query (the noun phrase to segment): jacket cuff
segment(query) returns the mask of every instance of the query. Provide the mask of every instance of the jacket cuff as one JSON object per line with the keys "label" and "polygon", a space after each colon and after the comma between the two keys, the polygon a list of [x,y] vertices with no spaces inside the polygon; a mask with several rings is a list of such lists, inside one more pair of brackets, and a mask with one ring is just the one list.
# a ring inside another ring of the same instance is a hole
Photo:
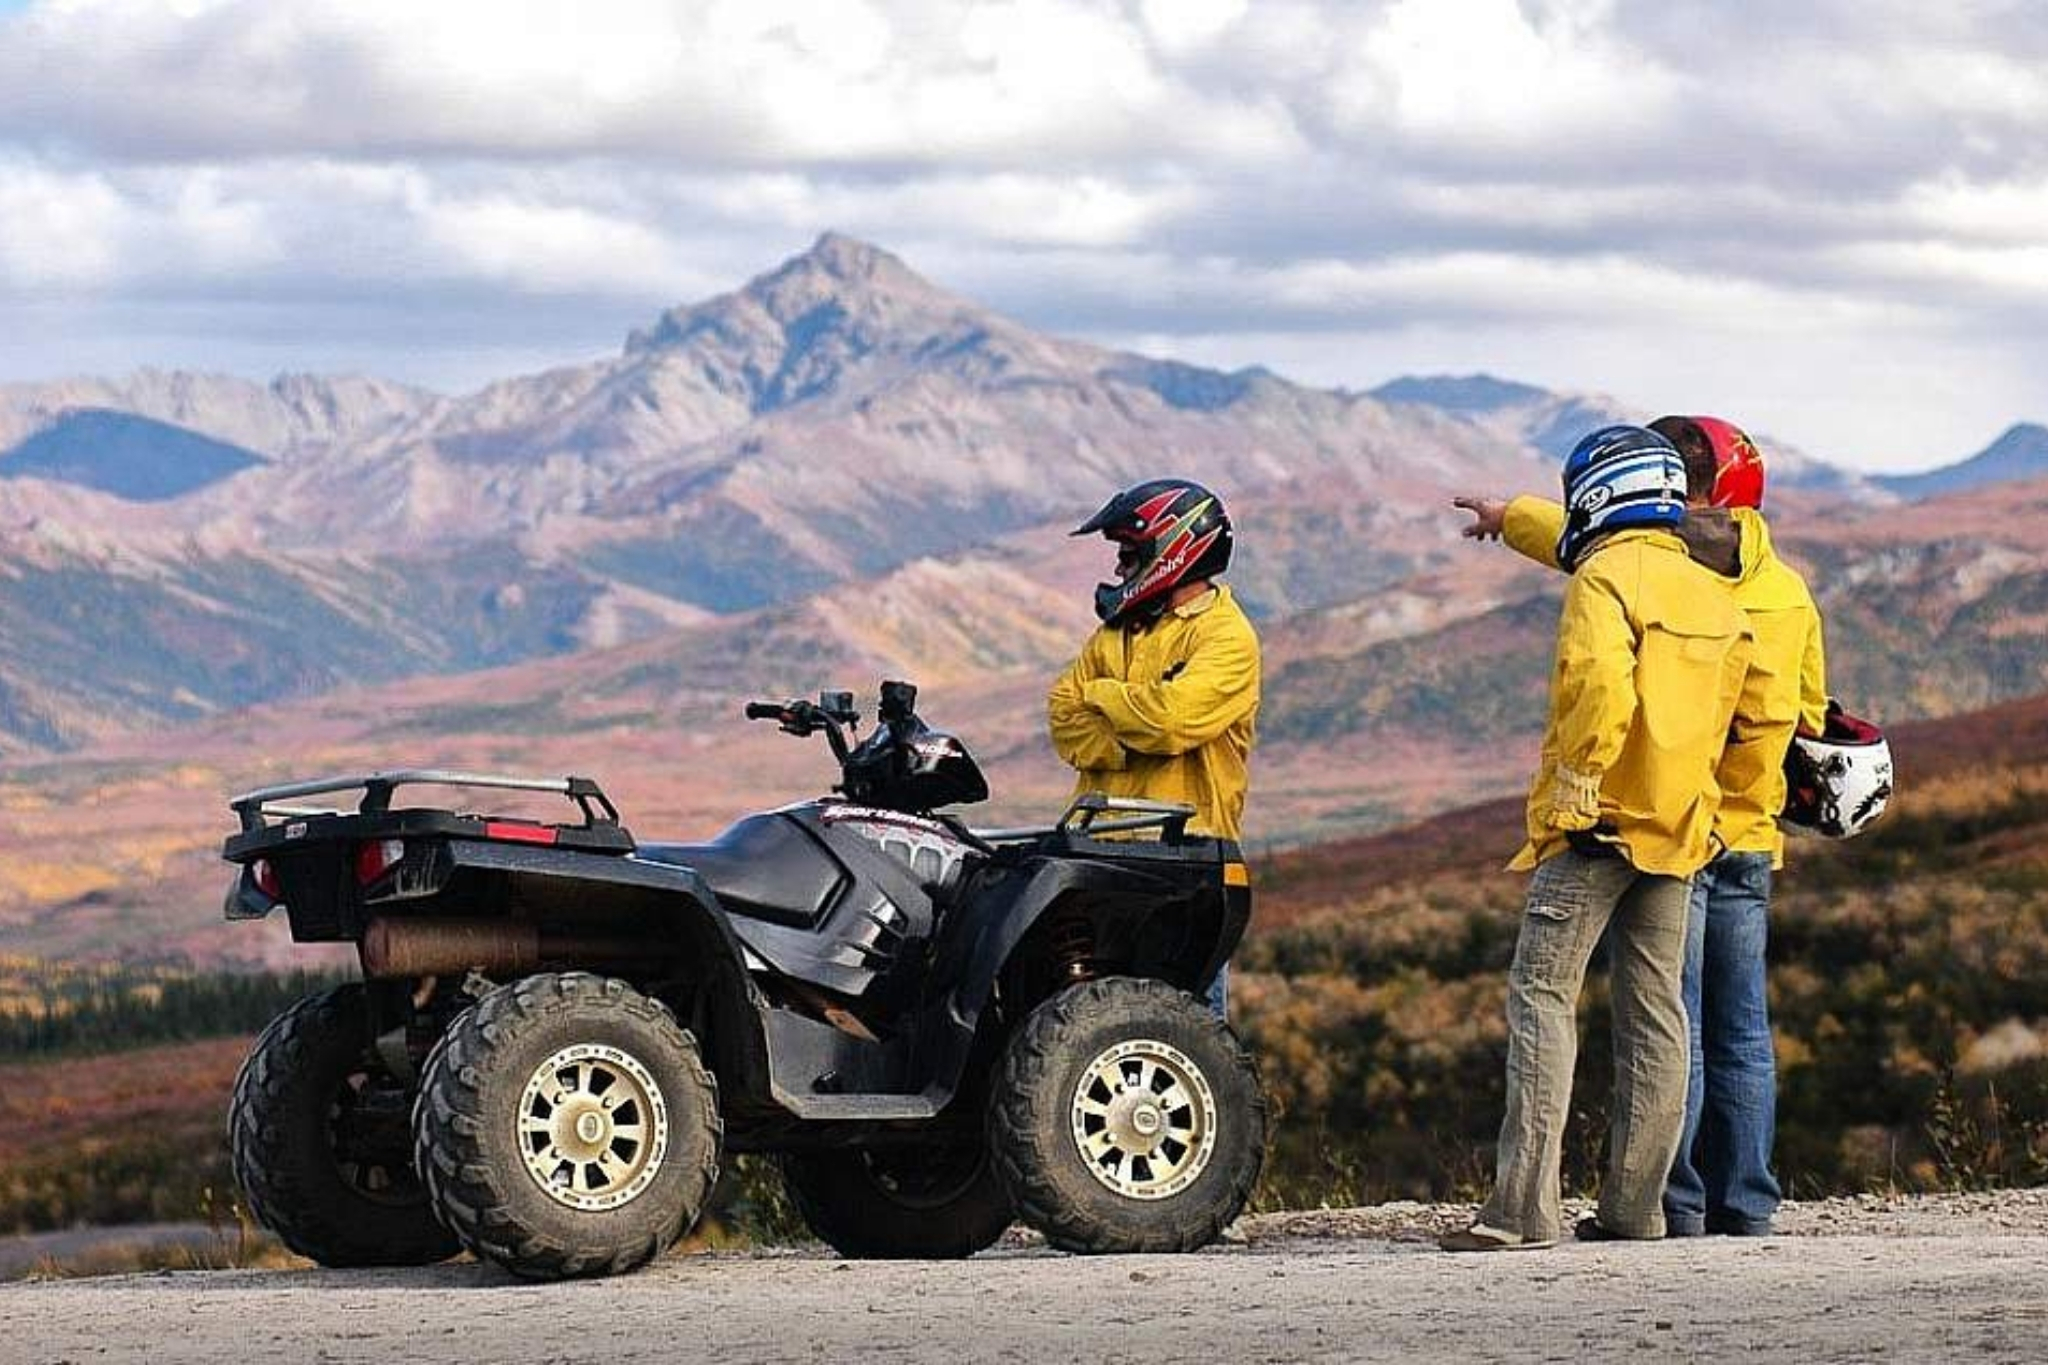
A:
{"label": "jacket cuff", "polygon": [[1549,826],[1562,830],[1588,830],[1598,823],[1600,812],[1600,780],[1597,776],[1578,772],[1560,765],[1554,770],[1550,799]]}

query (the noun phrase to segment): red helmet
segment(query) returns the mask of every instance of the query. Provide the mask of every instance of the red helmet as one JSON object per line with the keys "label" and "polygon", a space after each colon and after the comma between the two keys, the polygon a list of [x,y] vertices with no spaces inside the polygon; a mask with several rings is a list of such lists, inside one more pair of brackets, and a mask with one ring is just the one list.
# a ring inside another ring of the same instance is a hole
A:
{"label": "red helmet", "polygon": [[1765,482],[1765,464],[1759,448],[1742,429],[1722,419],[1709,416],[1693,416],[1686,419],[1695,425],[1705,437],[1714,455],[1716,474],[1711,496],[1711,505],[1718,508],[1738,507],[1761,509]]}
{"label": "red helmet", "polygon": [[1099,533],[1116,543],[1135,560],[1116,582],[1099,584],[1095,592],[1096,615],[1106,624],[1151,621],[1163,613],[1177,586],[1210,578],[1227,568],[1233,545],[1231,524],[1220,498],[1201,485],[1186,479],[1160,479],[1140,483],[1117,493],[1071,535]]}

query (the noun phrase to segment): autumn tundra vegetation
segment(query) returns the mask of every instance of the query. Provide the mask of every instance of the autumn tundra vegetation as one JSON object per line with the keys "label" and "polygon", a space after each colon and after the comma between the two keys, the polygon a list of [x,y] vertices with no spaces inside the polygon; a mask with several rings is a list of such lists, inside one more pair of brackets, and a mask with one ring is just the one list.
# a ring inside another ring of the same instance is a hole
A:
{"label": "autumn tundra vegetation", "polygon": [[[1778,1165],[1793,1198],[1869,1190],[1933,1190],[2048,1183],[2048,769],[2048,700],[2034,699],[1959,718],[1895,728],[1901,795],[1880,827],[1854,842],[1795,841],[1774,904],[1770,960],[1781,1089]],[[1260,862],[1255,928],[1238,956],[1234,1010],[1258,1057],[1277,1117],[1260,1207],[1467,1196],[1483,1182],[1498,1116],[1504,1031],[1499,984],[1513,943],[1522,881],[1500,870],[1519,833],[1518,800],[1467,808],[1389,833],[1273,854]],[[227,1092],[248,1039],[285,1004],[320,984],[312,976],[196,973],[173,964],[83,965],[0,959],[0,1231],[21,1232],[89,1223],[231,1217],[232,1186],[221,1134]],[[1582,1011],[1586,1033],[1565,1178],[1580,1190],[1597,1178],[1607,1085],[1604,987],[1597,974]],[[791,1226],[768,1179],[729,1181],[724,1221],[773,1235]]]}

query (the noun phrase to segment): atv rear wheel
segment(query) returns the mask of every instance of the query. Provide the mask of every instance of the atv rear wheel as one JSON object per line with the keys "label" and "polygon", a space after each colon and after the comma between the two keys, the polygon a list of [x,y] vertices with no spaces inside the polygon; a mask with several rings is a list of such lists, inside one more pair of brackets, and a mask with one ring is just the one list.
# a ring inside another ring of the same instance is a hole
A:
{"label": "atv rear wheel", "polygon": [[1192,996],[1159,981],[1110,977],[1069,988],[1038,1006],[1010,1041],[994,1086],[989,1119],[990,1147],[1020,1216],[1058,1248],[1082,1252],[1173,1252],[1193,1250],[1210,1242],[1243,1210],[1264,1160],[1266,1104],[1251,1058],[1230,1028]]}
{"label": "atv rear wheel", "polygon": [[617,980],[570,972],[538,975],[498,988],[456,1020],[429,1059],[413,1121],[416,1159],[440,1217],[470,1251],[526,1278],[555,1279],[616,1273],[642,1265],[664,1251],[696,1221],[716,1178],[722,1134],[714,1079],[702,1063],[696,1041],[663,1006]]}
{"label": "atv rear wheel", "polygon": [[954,1145],[842,1150],[785,1155],[780,1162],[790,1197],[812,1233],[849,1259],[949,1259],[966,1257],[993,1244],[1009,1226],[1013,1216],[1007,1191],[980,1141]]}
{"label": "atv rear wheel", "polygon": [[405,1122],[412,1097],[373,1057],[365,987],[349,983],[297,1001],[266,1028],[238,1073],[229,1114],[229,1139],[235,1176],[253,1215],[291,1250],[329,1267],[431,1264],[457,1253],[456,1238],[437,1222],[425,1189],[415,1175]]}

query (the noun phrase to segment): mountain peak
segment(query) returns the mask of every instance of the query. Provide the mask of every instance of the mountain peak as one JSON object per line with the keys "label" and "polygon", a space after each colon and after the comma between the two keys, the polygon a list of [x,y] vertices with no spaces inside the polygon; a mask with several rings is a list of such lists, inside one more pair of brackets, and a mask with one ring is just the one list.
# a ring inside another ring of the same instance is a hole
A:
{"label": "mountain peak", "polygon": [[739,290],[699,304],[679,306],[662,315],[652,327],[632,332],[625,347],[629,353],[686,345],[715,324],[729,330],[738,313],[757,312],[786,327],[825,309],[845,318],[867,318],[895,323],[919,314],[954,316],[973,311],[972,306],[935,287],[894,255],[874,245],[838,232],[826,231],[808,249],[753,279]]}
{"label": "mountain peak", "polygon": [[826,232],[807,250],[754,279],[734,293],[668,311],[650,328],[634,331],[625,343],[628,357],[658,353],[687,357],[718,390],[743,399],[756,414],[838,391],[846,371],[873,358],[928,356],[957,345],[972,348],[1003,325],[974,305],[932,285],[888,251],[842,233]]}
{"label": "mountain peak", "polygon": [[809,250],[785,263],[776,274],[798,269],[813,269],[849,283],[895,284],[906,283],[925,288],[931,287],[897,256],[868,242],[828,229],[818,237]]}

